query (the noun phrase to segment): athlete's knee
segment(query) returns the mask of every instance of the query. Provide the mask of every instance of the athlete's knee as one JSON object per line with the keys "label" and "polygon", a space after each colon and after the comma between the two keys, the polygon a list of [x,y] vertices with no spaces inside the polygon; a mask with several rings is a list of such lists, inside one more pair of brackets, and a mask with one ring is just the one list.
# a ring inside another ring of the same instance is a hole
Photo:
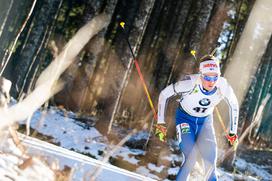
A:
{"label": "athlete's knee", "polygon": [[217,157],[217,147],[216,143],[211,144],[211,142],[208,147],[205,148],[205,150],[202,150],[203,159],[213,165],[216,163]]}
{"label": "athlete's knee", "polygon": [[208,161],[212,163],[214,165],[216,165],[217,155],[217,149],[215,148],[211,150],[211,153],[209,157],[208,156]]}
{"label": "athlete's knee", "polygon": [[191,153],[192,155],[193,150],[193,146],[195,145],[191,144],[187,144],[189,143],[185,144],[182,142],[179,144],[180,151],[186,156],[184,157],[188,157]]}
{"label": "athlete's knee", "polygon": [[216,151],[214,151],[210,152],[210,155],[206,158],[205,159],[209,162],[214,165],[216,163],[217,157]]}

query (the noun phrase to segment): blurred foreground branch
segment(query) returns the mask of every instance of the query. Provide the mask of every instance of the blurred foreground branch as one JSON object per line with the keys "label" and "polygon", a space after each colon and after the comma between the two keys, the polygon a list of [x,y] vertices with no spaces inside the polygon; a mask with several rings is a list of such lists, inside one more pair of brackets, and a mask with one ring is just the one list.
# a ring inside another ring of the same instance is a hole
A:
{"label": "blurred foreground branch", "polygon": [[108,25],[110,19],[106,14],[102,14],[97,16],[81,28],[67,44],[64,49],[55,59],[41,74],[37,81],[35,89],[24,99],[20,102],[14,105],[7,109],[0,109],[0,130],[18,121],[26,119],[30,115],[49,99],[53,95],[62,89],[64,83],[59,80],[60,75],[64,72],[67,67],[75,60],[75,58],[92,37]]}

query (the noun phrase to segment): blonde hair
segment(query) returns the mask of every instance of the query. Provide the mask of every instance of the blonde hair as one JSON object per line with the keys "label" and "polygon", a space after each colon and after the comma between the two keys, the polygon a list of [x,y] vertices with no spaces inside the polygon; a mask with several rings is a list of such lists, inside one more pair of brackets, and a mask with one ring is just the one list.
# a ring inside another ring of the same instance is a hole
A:
{"label": "blonde hair", "polygon": [[209,55],[204,55],[204,56],[200,58],[199,63],[210,60],[214,60],[217,61],[216,57],[212,55],[207,54]]}

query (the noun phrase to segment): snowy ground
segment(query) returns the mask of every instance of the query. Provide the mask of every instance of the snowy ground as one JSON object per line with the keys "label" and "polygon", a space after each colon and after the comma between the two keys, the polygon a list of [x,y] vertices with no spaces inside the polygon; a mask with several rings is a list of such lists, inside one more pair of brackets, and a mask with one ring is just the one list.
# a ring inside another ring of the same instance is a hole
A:
{"label": "snowy ground", "polygon": [[31,180],[36,181],[40,180],[47,181],[54,181],[55,175],[54,171],[48,167],[48,165],[41,160],[35,157],[31,157],[31,158],[21,152],[21,150],[17,148],[10,137],[6,136],[3,137],[3,132],[7,132],[2,130],[1,134],[0,155],[0,180],[3,181],[27,181]]}
{"label": "snowy ground", "polygon": [[20,142],[27,147],[27,153],[33,157],[42,157],[42,160],[46,160],[50,168],[54,168],[53,170],[61,171],[66,169],[66,179],[58,179],[60,178],[54,179],[60,181],[66,180],[65,181],[71,180],[72,181],[83,181],[87,180],[104,181],[112,181],[112,177],[113,179],[120,181],[155,181],[151,179],[136,173],[125,170],[112,165],[75,152],[34,138],[19,134]]}
{"label": "snowy ground", "polygon": [[[92,157],[102,161],[106,154],[117,147],[110,144],[106,137],[101,134],[93,127],[89,127],[75,120],[76,115],[71,112],[66,112],[53,107],[48,110],[45,114],[40,111],[36,111],[31,120],[31,128],[35,129],[41,134],[53,137],[52,141],[60,146]],[[145,151],[138,149],[131,149],[126,146],[119,147],[110,158],[109,162],[113,164],[157,180],[162,180],[162,175],[171,175],[175,176],[178,171],[179,167],[172,163],[181,162],[181,157],[175,154],[171,154],[162,159],[172,162],[171,168],[162,165],[158,166],[156,164],[152,163],[143,164],[140,158],[144,157],[147,153]],[[226,172],[221,168],[218,169],[219,179],[223,181],[237,180],[272,180],[272,176],[265,170],[265,166],[257,165],[253,163],[249,163],[242,159],[238,158],[236,165],[239,174],[233,174]],[[190,180],[202,180],[201,170],[199,167],[192,175]],[[142,135],[145,136],[145,132],[137,134],[138,137]],[[173,178],[169,177],[163,177],[164,180],[168,180]]]}

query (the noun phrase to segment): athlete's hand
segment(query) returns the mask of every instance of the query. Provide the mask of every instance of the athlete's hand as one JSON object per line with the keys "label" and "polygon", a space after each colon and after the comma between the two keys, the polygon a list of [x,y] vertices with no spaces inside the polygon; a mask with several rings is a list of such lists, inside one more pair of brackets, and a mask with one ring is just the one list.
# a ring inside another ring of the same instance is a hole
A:
{"label": "athlete's hand", "polygon": [[230,133],[225,137],[227,137],[229,144],[235,148],[236,148],[236,147],[238,143],[238,136],[239,135]]}
{"label": "athlete's hand", "polygon": [[166,142],[167,129],[165,124],[156,124],[155,127],[155,133],[156,137],[158,137],[160,141],[165,142]]}

